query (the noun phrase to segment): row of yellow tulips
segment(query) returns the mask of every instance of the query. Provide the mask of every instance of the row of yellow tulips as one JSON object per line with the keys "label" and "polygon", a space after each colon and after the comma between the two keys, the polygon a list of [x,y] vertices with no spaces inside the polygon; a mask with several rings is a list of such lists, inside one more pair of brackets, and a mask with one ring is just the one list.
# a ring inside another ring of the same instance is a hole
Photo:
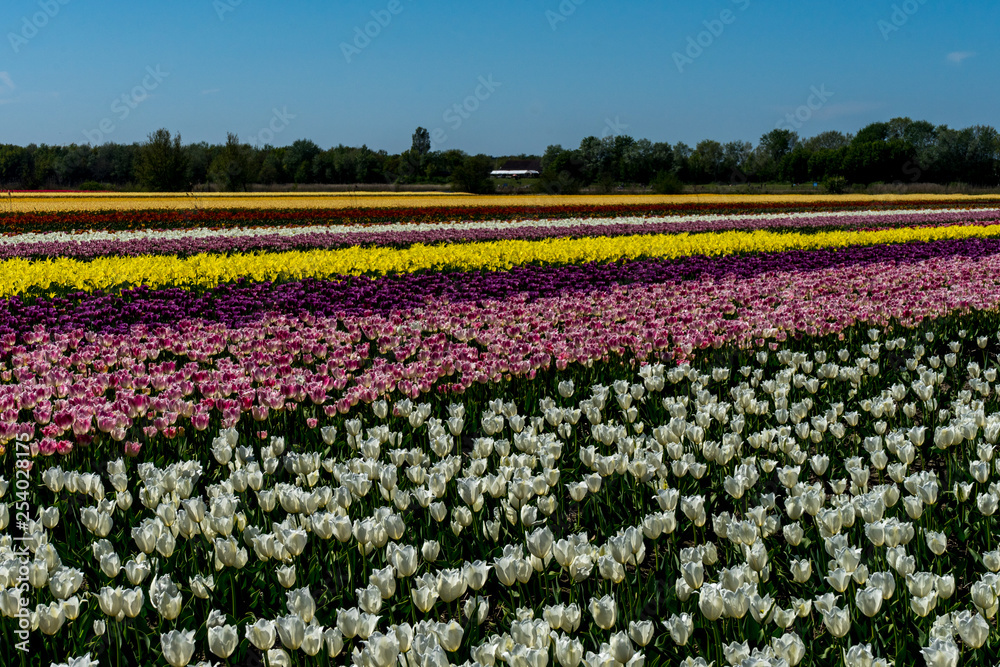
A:
{"label": "row of yellow tulips", "polygon": [[168,256],[106,257],[86,262],[65,258],[45,260],[11,259],[0,263],[0,297],[28,294],[42,294],[56,290],[108,290],[142,284],[155,288],[165,287],[206,288],[243,278],[258,281],[277,281],[365,274],[371,275],[448,270],[502,270],[527,264],[572,264],[652,258],[675,258],[696,255],[716,256],[742,253],[831,248],[864,245],[995,237],[1000,235],[1000,225],[911,228],[871,231],[836,231],[816,233],[790,233],[733,231],[713,234],[645,235],[572,239],[518,240],[432,246],[416,245],[401,249],[378,247],[236,255],[202,254],[184,258]]}

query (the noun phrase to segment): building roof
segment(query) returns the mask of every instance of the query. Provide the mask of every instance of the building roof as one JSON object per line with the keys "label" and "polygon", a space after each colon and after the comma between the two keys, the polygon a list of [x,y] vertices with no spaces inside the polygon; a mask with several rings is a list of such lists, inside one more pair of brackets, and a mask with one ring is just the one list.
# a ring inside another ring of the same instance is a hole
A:
{"label": "building roof", "polygon": [[538,176],[540,172],[532,170],[495,170],[491,172],[491,176],[498,177],[509,176],[513,177],[528,176]]}
{"label": "building roof", "polygon": [[528,171],[541,172],[541,160],[528,160],[510,159],[504,163],[500,170],[503,171]]}

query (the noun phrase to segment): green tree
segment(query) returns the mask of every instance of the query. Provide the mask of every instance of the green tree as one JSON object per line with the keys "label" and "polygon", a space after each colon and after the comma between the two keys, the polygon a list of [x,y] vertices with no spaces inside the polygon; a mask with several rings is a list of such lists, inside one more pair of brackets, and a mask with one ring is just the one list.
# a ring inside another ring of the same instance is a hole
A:
{"label": "green tree", "polygon": [[107,143],[92,149],[89,158],[88,164],[91,176],[95,181],[122,186],[132,183],[134,179],[134,161],[138,148],[137,144],[127,145]]}
{"label": "green tree", "polygon": [[761,136],[759,143],[748,161],[748,171],[754,175],[758,181],[767,181],[779,178],[782,159],[793,150],[799,141],[798,134],[794,131],[783,129],[775,129]]}
{"label": "green tree", "polygon": [[690,167],[693,181],[700,183],[716,182],[722,179],[724,152],[723,146],[719,142],[712,140],[705,140],[698,143],[690,159]]}
{"label": "green tree", "polygon": [[577,153],[582,162],[582,170],[585,183],[590,184],[600,179],[602,174],[609,170],[610,160],[610,154],[608,150],[608,144],[595,136],[588,136],[581,141]]}
{"label": "green tree", "polygon": [[629,135],[613,135],[602,140],[607,144],[610,164],[608,170],[611,180],[624,181],[630,180],[629,175],[634,169],[633,161],[636,157],[636,140]]}
{"label": "green tree", "polygon": [[452,185],[454,191],[478,194],[492,194],[495,190],[495,186],[489,175],[494,168],[494,159],[488,156],[480,154],[473,156],[468,156],[452,173]]}
{"label": "green tree", "polygon": [[583,160],[578,151],[563,150],[560,146],[549,146],[542,160],[543,169],[534,187],[535,191],[541,194],[557,195],[578,194],[584,183]]}
{"label": "green tree", "polygon": [[62,149],[60,158],[55,162],[54,169],[60,185],[76,185],[92,178],[89,164],[92,148],[88,145],[81,146],[72,144]]}
{"label": "green tree", "polygon": [[810,155],[807,166],[807,170],[808,178],[813,181],[824,181],[827,179],[842,176],[842,164],[848,148],[844,146],[837,149],[825,148],[818,149]]}
{"label": "green tree", "polygon": [[812,152],[808,150],[801,145],[798,145],[789,153],[784,156],[779,164],[779,173],[781,181],[787,181],[793,183],[801,183],[807,180],[809,163]]}
{"label": "green tree", "polygon": [[425,182],[434,183],[446,183],[450,182],[453,172],[464,163],[468,156],[464,152],[457,149],[452,149],[447,151],[440,151],[432,152],[423,157],[422,168],[422,178]]}
{"label": "green tree", "polygon": [[557,144],[555,145],[549,145],[546,149],[541,158],[541,166],[543,171],[558,157],[566,151],[561,145]]}
{"label": "green tree", "polygon": [[819,134],[806,140],[802,143],[804,147],[811,152],[814,152],[822,149],[835,150],[842,148],[850,144],[852,139],[849,135],[845,135],[841,132],[837,131],[828,131]]}
{"label": "green tree", "polygon": [[679,142],[673,146],[672,152],[673,172],[682,182],[691,182],[691,174],[690,162],[693,151],[685,142]]}
{"label": "green tree", "polygon": [[860,145],[877,142],[883,143],[887,141],[891,138],[890,133],[894,126],[897,133],[901,130],[902,124],[898,123],[891,125],[887,122],[876,122],[868,125],[861,129],[855,136],[852,141],[852,145]]}
{"label": "green tree", "polygon": [[794,131],[783,129],[776,129],[761,136],[759,146],[767,156],[777,164],[784,156],[792,151],[798,143],[798,134]]}
{"label": "green tree", "polygon": [[935,145],[937,132],[935,126],[927,121],[916,121],[908,124],[905,128],[902,135],[902,139],[913,146],[918,151],[925,150]]}
{"label": "green tree", "polygon": [[276,150],[271,147],[266,147],[260,170],[258,177],[260,182],[266,184],[272,184],[284,182],[284,172],[280,155]]}
{"label": "green tree", "polygon": [[731,178],[744,170],[752,152],[752,143],[743,141],[734,141],[726,143],[723,147],[723,152],[722,165],[726,176]]}
{"label": "green tree", "polygon": [[38,146],[30,145],[28,148],[32,155],[32,171],[31,178],[27,179],[27,186],[33,188],[41,186],[54,184],[56,179],[55,165],[60,156],[57,147],[42,144]]}
{"label": "green tree", "polygon": [[430,134],[428,130],[422,127],[418,127],[413,134],[412,137],[411,151],[420,156],[427,155],[431,150],[431,143]]}
{"label": "green tree", "polygon": [[148,141],[140,147],[135,166],[136,179],[141,186],[151,191],[185,191],[186,157],[181,145],[181,137],[179,133],[172,138],[169,131],[161,128],[148,136]]}
{"label": "green tree", "polygon": [[970,172],[966,182],[978,184],[997,184],[998,167],[1000,167],[1000,135],[994,127],[978,125],[972,127],[973,135],[969,153],[969,158],[966,163]]}
{"label": "green tree", "polygon": [[914,150],[901,139],[891,139],[887,141],[874,140],[860,143],[856,139],[845,152],[842,168],[847,179],[855,183],[870,183],[880,181],[891,181],[900,180],[905,165],[914,159]]}
{"label": "green tree", "polygon": [[233,133],[228,133],[226,144],[212,162],[208,173],[210,181],[214,183],[223,191],[245,191],[251,180],[251,150],[249,146],[240,143],[237,135]]}
{"label": "green tree", "polygon": [[321,153],[320,147],[311,140],[301,139],[296,141],[286,149],[283,162],[285,173],[296,183],[305,183],[310,182],[314,179],[313,168],[314,158]]}
{"label": "green tree", "polygon": [[646,168],[645,176],[640,182],[649,182],[658,174],[663,171],[674,171],[674,154],[673,147],[667,142],[658,142],[652,144],[650,148],[649,159]]}
{"label": "green tree", "polygon": [[621,160],[620,173],[621,180],[635,184],[647,184],[659,169],[653,165],[655,152],[653,143],[644,138],[633,142],[624,150]]}
{"label": "green tree", "polygon": [[213,158],[213,153],[211,148],[207,142],[199,142],[201,143],[187,145],[184,149],[187,160],[186,181],[190,184],[206,184],[209,180],[209,171]]}
{"label": "green tree", "polygon": [[4,145],[0,147],[0,183],[20,183],[25,180],[30,170],[30,159],[28,151],[22,147],[11,145]]}

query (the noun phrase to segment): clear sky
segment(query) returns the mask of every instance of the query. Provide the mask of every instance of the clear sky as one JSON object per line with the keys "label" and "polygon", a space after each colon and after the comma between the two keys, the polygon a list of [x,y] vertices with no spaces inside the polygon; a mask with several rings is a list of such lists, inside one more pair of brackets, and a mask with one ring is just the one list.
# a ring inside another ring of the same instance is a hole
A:
{"label": "clear sky", "polygon": [[782,122],[805,138],[827,130],[855,131],[868,123],[904,115],[954,127],[999,125],[1000,5],[996,0],[767,0],[440,0],[0,0],[0,144],[138,142],[159,127],[181,133],[184,142],[224,142],[227,131],[247,142],[283,145],[308,137],[324,148],[342,143],[398,152],[407,148],[417,125],[433,131],[434,148],[493,154],[540,153],[551,143],[575,148],[583,137],[622,133],[655,141],[756,140]]}

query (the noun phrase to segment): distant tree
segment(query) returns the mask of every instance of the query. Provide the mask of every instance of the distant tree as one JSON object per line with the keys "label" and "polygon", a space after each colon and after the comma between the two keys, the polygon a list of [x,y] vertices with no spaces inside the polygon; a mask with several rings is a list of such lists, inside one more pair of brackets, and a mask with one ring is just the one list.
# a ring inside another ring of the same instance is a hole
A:
{"label": "distant tree", "polygon": [[148,136],[148,141],[140,147],[135,166],[135,173],[138,183],[148,190],[157,191],[185,191],[186,158],[181,145],[180,133],[173,137],[167,129],[160,129]]}
{"label": "distant tree", "polygon": [[[876,122],[868,125],[861,129],[854,137],[852,141],[852,146],[856,146],[868,143],[879,142],[883,143],[887,141],[891,138],[890,133],[892,126],[887,122]],[[897,122],[896,127],[897,132],[901,127]]]}
{"label": "distant tree", "polygon": [[641,182],[649,182],[657,174],[663,171],[672,171],[674,168],[674,154],[673,147],[667,142],[656,142],[651,145],[650,150],[648,167],[646,177]]}
{"label": "distant tree", "polygon": [[679,142],[673,146],[672,153],[673,171],[678,178],[683,182],[691,182],[691,170],[689,164],[693,151],[686,143]]}
{"label": "distant tree", "polygon": [[779,178],[783,181],[794,183],[801,183],[807,180],[809,173],[808,169],[811,152],[801,145],[797,145],[792,151],[783,156],[779,164]]}
{"label": "distant tree", "polygon": [[808,178],[813,181],[824,181],[829,178],[839,177],[843,174],[842,169],[843,161],[848,148],[845,146],[837,149],[823,148],[814,151],[810,156],[807,165],[807,170]]}
{"label": "distant tree", "polygon": [[724,154],[723,146],[719,142],[712,140],[705,140],[698,143],[690,159],[690,168],[693,182],[707,183],[719,181],[722,177]]}
{"label": "distant tree", "polygon": [[209,171],[213,158],[213,153],[212,149],[207,142],[201,142],[196,144],[190,144],[184,147],[185,155],[187,159],[187,168],[185,178],[188,184],[203,184],[209,181]]}
{"label": "distant tree", "polygon": [[382,178],[385,162],[388,157],[388,153],[384,150],[373,151],[366,145],[362,145],[358,159],[357,168],[358,182],[367,183],[374,183],[379,182]]}
{"label": "distant tree", "polygon": [[[662,172],[670,172],[683,182],[808,181],[842,178],[846,184],[881,182],[967,183],[977,185],[996,185],[1000,179],[1000,133],[986,125],[954,129],[902,116],[867,125],[854,135],[831,130],[802,141],[794,131],[778,129],[764,134],[755,149],[749,142],[735,141],[722,144],[709,138],[693,149],[683,143],[656,143],[623,135],[584,138],[576,151],[549,145],[541,157],[542,175],[533,185],[538,193],[576,193],[587,184],[607,190],[620,183],[651,184]],[[284,147],[203,143],[184,145],[165,128],[154,132],[142,144],[0,146],[0,187],[17,188],[127,186],[136,185],[153,190],[181,190],[213,180],[226,189],[243,189],[251,183],[450,183],[455,172],[464,180],[469,156],[460,150],[432,151],[425,128],[417,128],[412,146],[399,154],[341,145],[325,151],[306,138]],[[509,159],[538,159],[523,153]]]}
{"label": "distant tree", "polygon": [[426,181],[425,168],[425,160],[423,156],[409,149],[390,159],[385,161],[385,178],[389,183],[398,184],[417,183]]}
{"label": "distant tree", "polygon": [[775,129],[761,136],[760,141],[747,163],[749,172],[757,179],[761,181],[768,181],[780,178],[781,160],[793,150],[799,141],[798,134],[794,131],[783,129]]}
{"label": "distant tree", "polygon": [[850,144],[851,138],[838,131],[827,131],[810,138],[802,142],[803,147],[812,153],[813,152],[823,149],[835,150],[846,146]]}
{"label": "distant tree", "polygon": [[989,126],[974,126],[955,131],[943,126],[937,129],[937,159],[931,167],[937,182],[961,182],[977,184],[996,184],[997,165],[1000,160],[1000,139],[995,129]]}
{"label": "distant tree", "polygon": [[751,143],[742,141],[727,142],[723,147],[723,156],[722,160],[723,178],[728,180],[732,183],[741,183],[747,180],[746,172],[747,168],[747,163],[752,153],[753,148]]}
{"label": "distant tree", "polygon": [[541,158],[541,166],[543,170],[557,157],[566,150],[560,145],[556,144],[557,145],[549,145],[546,149]]}
{"label": "distant tree", "polygon": [[31,164],[32,168],[31,175],[26,181],[25,185],[30,188],[46,185],[54,184],[56,180],[55,166],[60,156],[58,147],[42,144],[38,146],[29,145],[28,149],[32,156]]}
{"label": "distant tree", "polygon": [[653,166],[654,154],[654,145],[647,139],[643,138],[633,142],[624,150],[621,157],[620,176],[622,181],[635,184],[647,184],[655,174],[658,169]]}
{"label": "distant tree", "polygon": [[577,194],[583,186],[585,178],[583,167],[583,160],[578,151],[563,150],[557,146],[550,146],[543,158],[543,168],[538,180],[534,186],[534,190],[540,194],[559,195]]}
{"label": "distant tree", "polygon": [[481,154],[473,156],[468,156],[452,173],[451,181],[454,191],[478,194],[492,194],[496,189],[490,177],[495,163],[492,157]]}
{"label": "distant tree", "polygon": [[780,161],[785,155],[793,150],[798,142],[798,134],[794,131],[783,129],[775,129],[761,137],[759,147],[763,149],[765,155],[776,163]]}
{"label": "distant tree", "polygon": [[346,146],[340,144],[316,155],[313,160],[313,170],[317,182],[326,183],[343,183],[347,182],[342,172],[353,172],[349,150]]}
{"label": "distant tree", "polygon": [[31,164],[30,155],[27,149],[12,145],[1,145],[0,150],[0,183],[21,183],[28,179],[31,170]]}
{"label": "distant tree", "polygon": [[[901,180],[905,165],[914,159],[914,150],[901,139],[879,140],[860,142],[856,138],[846,150],[842,166],[845,178],[854,183],[869,183]],[[877,136],[872,132],[867,136]]]}
{"label": "distant tree", "polygon": [[88,158],[88,166],[91,178],[98,182],[122,186],[134,182],[134,164],[137,145],[125,145],[110,143],[106,143],[92,149]]}
{"label": "distant tree", "polygon": [[897,117],[891,119],[885,124],[886,128],[886,140],[893,139],[905,139],[908,129],[914,122],[908,117]]}
{"label": "distant tree", "polygon": [[915,121],[906,125],[902,133],[902,139],[911,145],[918,151],[926,150],[935,144],[937,131],[934,125],[927,121]]}
{"label": "distant tree", "polygon": [[423,165],[422,178],[425,182],[434,183],[448,183],[451,179],[453,172],[463,164],[468,157],[466,153],[457,149],[452,150],[432,152],[423,157]]}
{"label": "distant tree", "polygon": [[313,164],[316,156],[321,153],[320,147],[311,140],[301,139],[296,141],[285,150],[283,165],[286,173],[295,183],[307,183],[313,181]]}
{"label": "distant tree", "polygon": [[411,151],[420,156],[427,155],[431,150],[431,143],[430,134],[428,130],[422,127],[418,127],[413,134],[412,137]]}
{"label": "distant tree", "polygon": [[282,163],[281,156],[274,148],[267,145],[263,151],[264,155],[259,172],[258,177],[259,182],[265,184],[273,184],[285,181]]}
{"label": "distant tree", "polygon": [[972,137],[966,162],[968,173],[967,182],[977,184],[988,184],[993,185],[997,183],[998,166],[1000,166],[1000,135],[997,130],[990,126],[977,125],[972,127]]}
{"label": "distant tree", "polygon": [[59,184],[64,186],[75,185],[92,178],[89,163],[91,149],[89,145],[80,146],[75,144],[62,148],[60,157],[54,162],[54,168]]}
{"label": "distant tree", "polygon": [[227,133],[227,143],[213,160],[209,169],[209,179],[224,191],[245,191],[252,179],[250,146],[240,143],[237,135],[233,133]]}
{"label": "distant tree", "polygon": [[607,143],[595,136],[588,136],[581,141],[577,154],[582,163],[582,171],[585,184],[592,183],[600,179],[602,174],[609,170],[610,162],[610,154]]}
{"label": "distant tree", "polygon": [[629,135],[613,135],[603,139],[607,147],[608,158],[607,179],[622,182],[631,180],[628,175],[634,170],[633,161],[636,157],[636,140]]}
{"label": "distant tree", "polygon": [[378,169],[381,165],[382,159],[365,145],[359,148],[345,146],[341,144],[322,153],[314,159],[314,171],[319,181],[325,183],[351,184],[372,182],[377,180]]}

